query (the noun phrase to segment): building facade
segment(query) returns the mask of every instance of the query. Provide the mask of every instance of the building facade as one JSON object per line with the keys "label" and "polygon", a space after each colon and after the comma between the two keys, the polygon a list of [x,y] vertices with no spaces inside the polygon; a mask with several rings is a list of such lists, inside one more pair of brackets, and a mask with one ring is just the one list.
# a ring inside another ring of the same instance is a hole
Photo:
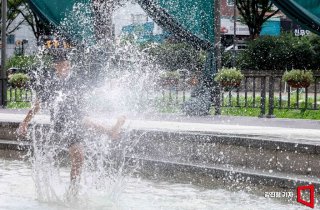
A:
{"label": "building facade", "polygon": [[[19,28],[10,34],[7,34],[7,41],[6,39],[7,47],[7,56],[8,58],[12,56],[16,53],[20,54],[22,53],[28,55],[35,53],[37,49],[37,41],[34,35],[30,26],[29,26],[25,23],[23,23]],[[20,14],[15,21],[14,21],[9,29],[16,27],[17,25],[23,18]]]}

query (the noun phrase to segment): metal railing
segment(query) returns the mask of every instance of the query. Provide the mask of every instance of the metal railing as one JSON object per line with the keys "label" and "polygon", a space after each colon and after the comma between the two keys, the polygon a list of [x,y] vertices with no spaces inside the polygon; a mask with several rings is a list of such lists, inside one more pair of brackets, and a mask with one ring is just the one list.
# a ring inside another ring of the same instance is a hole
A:
{"label": "metal railing", "polygon": [[18,88],[8,87],[7,90],[7,99],[6,101],[8,105],[8,102],[13,102],[17,103],[24,102],[32,102],[33,93],[32,93],[31,89],[27,88]]}
{"label": "metal railing", "polygon": [[[320,75],[315,75],[314,83],[313,83],[307,88],[292,88],[282,80],[282,75],[265,74],[263,75],[246,74],[239,87],[232,89],[226,89],[221,87],[220,96],[220,107],[235,108],[250,108],[259,109],[260,117],[274,117],[274,110],[277,109],[310,110],[319,110],[320,106],[319,89]],[[189,99],[193,86],[188,83],[186,78],[181,78],[178,83],[164,87],[160,87],[158,90],[158,99],[164,106],[168,105],[179,106]],[[7,97],[6,103],[32,102],[33,93],[30,88],[14,88],[7,85],[6,99]]]}
{"label": "metal railing", "polygon": [[3,103],[5,106],[6,108],[8,105],[12,105],[12,103],[18,104],[19,103],[30,103],[32,102],[33,94],[30,87],[13,87],[8,83],[8,79],[0,79],[0,84],[2,87],[0,92],[1,96],[1,100],[5,102]]}
{"label": "metal railing", "polygon": [[267,89],[266,84],[267,80],[267,76],[263,75],[246,75],[240,86],[234,89],[231,88],[227,90],[225,88],[221,88],[221,107],[228,107],[249,108],[260,108],[260,116],[264,116],[266,112],[266,91]]}
{"label": "metal railing", "polygon": [[[319,110],[320,106],[319,89],[320,75],[314,75],[314,82],[307,88],[292,88],[287,83],[282,80],[282,75],[270,74],[245,74],[240,86],[237,88],[228,89],[221,87],[220,96],[220,107],[215,107],[218,108],[222,107],[229,108],[248,108],[259,109],[259,116],[273,118],[275,109],[306,110]],[[188,99],[192,87],[187,85],[186,80],[179,80],[179,84],[160,89],[163,102],[169,104],[183,104]]]}
{"label": "metal railing", "polygon": [[186,81],[186,79],[182,79],[176,84],[164,86],[159,85],[156,89],[156,92],[159,92],[158,97],[158,102],[162,103],[163,106],[180,106],[186,102],[189,99],[192,86],[188,85]]}
{"label": "metal railing", "polygon": [[274,117],[274,110],[278,109],[315,110],[319,110],[320,101],[318,101],[318,83],[320,80],[320,75],[316,75],[313,84],[307,88],[292,88],[282,80],[282,75],[245,75],[244,79],[241,83],[240,87],[228,90],[222,89],[221,94],[221,107],[230,107],[253,108],[260,108],[260,117]]}

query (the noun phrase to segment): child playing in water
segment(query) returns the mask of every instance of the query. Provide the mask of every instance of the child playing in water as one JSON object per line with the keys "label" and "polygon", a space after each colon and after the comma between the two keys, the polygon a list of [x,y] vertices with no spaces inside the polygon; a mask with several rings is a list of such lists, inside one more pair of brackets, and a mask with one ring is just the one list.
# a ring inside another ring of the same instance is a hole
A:
{"label": "child playing in water", "polygon": [[70,65],[65,52],[61,51],[54,55],[55,60],[54,61],[55,73],[47,77],[45,83],[35,88],[37,93],[37,98],[32,109],[28,113],[20,125],[17,132],[21,136],[26,136],[29,123],[40,109],[41,104],[45,102],[51,104],[51,120],[53,127],[52,141],[58,143],[60,147],[64,147],[68,149],[71,162],[71,168],[70,177],[71,183],[70,187],[71,193],[76,194],[78,190],[73,189],[79,181],[84,160],[84,149],[82,143],[84,133],[88,128],[108,135],[113,139],[117,139],[121,128],[125,122],[125,117],[123,116],[119,117],[115,125],[110,127],[97,123],[85,116],[82,111],[83,99],[82,101],[83,89],[83,84],[78,83],[70,77]]}

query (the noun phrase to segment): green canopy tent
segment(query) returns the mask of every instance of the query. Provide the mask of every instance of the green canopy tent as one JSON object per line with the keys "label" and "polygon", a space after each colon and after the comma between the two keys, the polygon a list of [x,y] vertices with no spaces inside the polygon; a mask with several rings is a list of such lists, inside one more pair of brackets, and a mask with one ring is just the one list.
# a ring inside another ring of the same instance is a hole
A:
{"label": "green canopy tent", "polygon": [[320,0],[272,0],[273,3],[284,13],[294,21],[312,31],[320,35]]}
{"label": "green canopy tent", "polygon": [[214,0],[196,0],[198,1],[190,0],[136,0],[150,17],[159,25],[166,30],[172,33],[177,37],[207,51],[208,53],[206,65],[202,75],[203,75],[203,81],[207,81],[210,85],[213,81],[213,77],[216,72],[216,68],[214,56]]}
{"label": "green canopy tent", "polygon": [[[208,49],[214,41],[213,6],[213,1],[200,0],[196,2],[192,0],[159,0],[155,1],[149,0],[139,0],[137,1],[148,14],[158,23],[167,30],[186,40],[194,44],[195,43],[205,49]],[[91,0],[53,0],[49,1],[45,0],[28,0],[31,7],[41,18],[48,21],[55,26],[58,27],[67,19],[74,10],[74,5],[80,3],[84,5],[90,5]],[[70,31],[69,29],[68,33],[76,33],[76,31]],[[82,30],[79,28],[75,30]]]}
{"label": "green canopy tent", "polygon": [[[136,0],[141,6],[153,19],[157,23],[165,29],[173,34],[177,37],[201,48],[208,51],[206,66],[203,72],[203,78],[204,84],[210,85],[213,80],[213,77],[216,71],[213,51],[214,41],[214,0],[196,0],[198,1],[190,0]],[[61,0],[29,0],[31,7],[40,17],[48,21],[57,27],[58,27],[74,41],[82,41],[88,39],[83,35],[89,35],[89,37],[93,37],[90,32],[94,33],[92,29],[94,24],[88,25],[86,28],[79,23],[77,18],[72,18],[76,4],[81,3],[92,9],[92,3],[90,0],[71,0],[67,1]],[[90,19],[95,16],[93,8]],[[89,29],[89,32],[83,32]]]}
{"label": "green canopy tent", "polygon": [[175,36],[187,41],[195,45],[199,46],[203,49],[209,49],[213,45],[214,41],[214,5],[214,1],[200,0],[196,1],[190,0],[136,0],[146,12],[150,16],[151,16],[156,23],[161,26],[166,30],[172,32]]}
{"label": "green canopy tent", "polygon": [[27,0],[32,10],[43,20],[53,25],[60,32],[74,41],[88,42],[88,39],[90,39],[90,44],[94,39],[94,28],[91,10],[90,11],[91,0],[67,0],[69,1],[61,0],[49,0],[51,1],[43,0]]}
{"label": "green canopy tent", "polygon": [[48,21],[55,26],[59,26],[69,12],[71,12],[73,8],[73,5],[82,0],[68,0],[70,1],[60,0],[49,1],[43,0],[31,0],[28,2],[34,12],[36,12],[39,17]]}
{"label": "green canopy tent", "polygon": [[[214,39],[214,6],[213,8],[214,0],[201,0],[136,0],[148,14],[160,25],[166,30],[171,32],[180,38],[207,50],[213,47]],[[320,34],[320,0],[272,0],[285,14],[302,25],[308,28],[316,33]],[[90,5],[92,0],[49,0],[28,0],[32,8],[39,16],[48,21],[57,27],[68,18],[74,9],[74,5],[80,3],[84,5]],[[88,30],[88,28],[78,27],[73,27],[72,30],[65,31],[71,35],[77,34],[81,30]],[[92,27],[88,31],[93,32]],[[74,24],[78,24],[76,21]]]}
{"label": "green canopy tent", "polygon": [[[207,62],[206,68],[203,72],[204,80],[212,81],[214,75],[216,71],[213,52],[214,44],[214,0],[136,0],[154,21],[168,31],[173,33],[177,37],[196,45],[208,51]],[[86,36],[93,38],[94,31],[93,27],[94,13],[86,12],[87,18],[93,21],[87,21],[85,26],[80,23],[77,18],[72,18],[75,10],[75,5],[81,3],[80,8],[86,10],[91,9],[91,0],[37,0],[28,0],[32,8],[39,16],[48,21],[57,27],[59,27],[74,40],[87,40]],[[318,34],[320,34],[320,0],[272,0],[282,11],[294,20]],[[65,24],[66,21],[70,23]],[[79,10],[79,6],[76,8]]]}
{"label": "green canopy tent", "polygon": [[[157,23],[165,29],[173,34],[177,37],[201,48],[208,51],[209,54],[206,67],[203,76],[209,80],[212,79],[215,72],[215,66],[213,53],[214,37],[214,0],[200,0],[196,1],[192,0],[136,0],[141,6],[153,19]],[[90,5],[91,1],[89,0],[71,0],[67,1],[61,0],[53,0],[49,1],[45,0],[29,0],[30,5],[37,14],[57,27],[60,27],[67,19],[70,25],[78,24],[77,19],[75,19],[73,24],[70,24],[69,18],[74,10],[74,5],[78,3],[83,3],[83,5]],[[74,40],[85,39],[85,37],[78,35],[81,34],[81,30],[87,30],[89,29],[80,25],[77,27],[64,27],[66,33]],[[92,32],[92,28],[88,31]]]}
{"label": "green canopy tent", "polygon": [[[195,1],[191,0],[136,0],[148,14],[160,25],[166,29],[189,41],[197,43],[204,48],[208,48],[213,42],[214,36],[213,32],[214,28],[213,21],[214,16],[213,11],[213,5],[214,1],[200,0]],[[273,0],[271,1],[287,15],[294,20],[315,32],[319,34],[320,32],[320,0]],[[28,1],[32,8],[38,15],[52,24],[57,26],[72,12],[73,8],[76,3],[82,3],[86,5],[90,4],[92,0],[49,0],[28,0]]]}

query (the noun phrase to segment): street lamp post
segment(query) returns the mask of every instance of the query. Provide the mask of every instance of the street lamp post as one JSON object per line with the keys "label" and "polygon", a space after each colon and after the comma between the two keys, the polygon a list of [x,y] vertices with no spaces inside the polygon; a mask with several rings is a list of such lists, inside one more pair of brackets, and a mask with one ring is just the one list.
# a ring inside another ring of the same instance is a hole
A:
{"label": "street lamp post", "polygon": [[236,3],[237,5],[237,0],[234,0],[234,9],[233,7],[234,11],[234,28],[233,43],[233,55],[232,66],[235,67],[236,67],[236,52],[237,36],[236,38],[237,32],[237,8]]}
{"label": "street lamp post", "polygon": [[6,71],[6,31],[7,13],[7,0],[2,0],[2,11],[1,9],[2,14],[2,18],[1,35],[1,41],[2,45],[1,50],[1,83],[0,87],[1,99],[1,106],[4,108],[6,105],[7,87],[7,83],[6,76],[7,78]]}
{"label": "street lamp post", "polygon": [[215,24],[215,33],[214,31],[215,39],[215,44],[214,42],[215,48],[216,66],[218,72],[221,68],[221,31],[221,0],[215,0],[214,3],[215,12],[214,10],[215,19],[214,26]]}
{"label": "street lamp post", "polygon": [[[216,74],[221,68],[221,20],[221,0],[215,0],[214,3],[214,17],[215,15],[214,23],[214,27],[215,31],[214,32],[215,37],[214,44],[214,50],[216,65]],[[213,98],[215,110],[215,115],[220,115],[221,113],[220,91],[220,88],[218,83],[214,81],[213,82]]]}

